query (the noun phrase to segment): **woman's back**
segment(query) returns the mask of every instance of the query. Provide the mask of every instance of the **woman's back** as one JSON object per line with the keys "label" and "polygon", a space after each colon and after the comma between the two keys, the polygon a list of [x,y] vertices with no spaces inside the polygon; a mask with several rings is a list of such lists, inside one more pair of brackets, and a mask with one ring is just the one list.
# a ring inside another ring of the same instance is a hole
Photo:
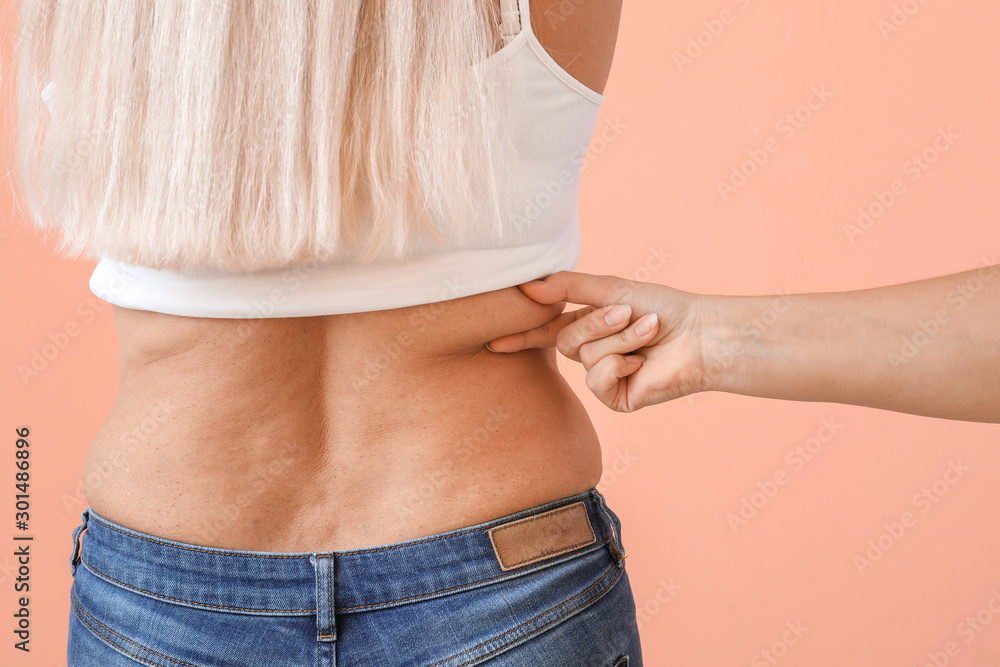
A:
{"label": "woman's back", "polygon": [[[483,346],[489,339],[541,325],[560,311],[531,301],[512,285],[499,290],[389,310],[306,317],[235,319],[184,317],[114,306],[120,346],[118,397],[112,413],[93,442],[84,470],[86,500],[100,515],[136,530],[192,544],[264,551],[344,550],[399,541],[457,528],[591,489],[601,476],[600,444],[584,408],[557,370],[554,348],[496,356]],[[533,35],[560,68],[591,90],[602,94],[613,56],[621,1],[566,3],[562,0],[533,0],[530,4]]]}

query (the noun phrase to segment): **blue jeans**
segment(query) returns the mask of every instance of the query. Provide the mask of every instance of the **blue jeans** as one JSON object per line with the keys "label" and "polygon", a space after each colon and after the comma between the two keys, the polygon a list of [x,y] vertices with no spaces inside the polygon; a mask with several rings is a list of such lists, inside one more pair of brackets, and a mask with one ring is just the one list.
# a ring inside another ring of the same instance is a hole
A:
{"label": "blue jeans", "polygon": [[596,489],[592,490],[476,525],[394,544],[349,551],[290,553],[258,552],[205,547],[155,537],[111,522],[88,507],[73,534],[71,605],[68,647],[68,667],[114,667],[157,666],[322,667],[372,665],[387,667],[541,666],[550,667],[642,667],[634,601],[627,576],[619,520]]}

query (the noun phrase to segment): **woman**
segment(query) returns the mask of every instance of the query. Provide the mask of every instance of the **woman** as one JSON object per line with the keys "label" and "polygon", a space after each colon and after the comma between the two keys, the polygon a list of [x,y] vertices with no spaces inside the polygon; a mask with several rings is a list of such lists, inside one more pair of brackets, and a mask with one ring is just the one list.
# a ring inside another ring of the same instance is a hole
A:
{"label": "woman", "polygon": [[[90,281],[93,292],[113,304],[120,349],[119,392],[113,409],[89,449],[83,472],[88,507],[73,537],[69,665],[642,665],[619,522],[594,487],[601,476],[600,442],[581,404],[558,372],[553,348],[494,356],[486,341],[541,325],[561,313],[563,304],[539,305],[515,285],[575,265],[580,252],[576,212],[581,154],[589,143],[614,53],[621,2],[507,1],[216,3],[99,1],[56,4],[25,0],[20,5],[22,173],[31,214],[40,227],[57,222],[65,251],[102,259]],[[39,88],[52,116],[40,116]]]}

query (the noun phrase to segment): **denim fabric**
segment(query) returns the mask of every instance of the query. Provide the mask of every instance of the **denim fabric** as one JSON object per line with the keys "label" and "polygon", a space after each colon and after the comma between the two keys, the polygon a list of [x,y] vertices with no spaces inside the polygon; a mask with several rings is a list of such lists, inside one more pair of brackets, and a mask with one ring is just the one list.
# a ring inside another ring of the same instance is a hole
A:
{"label": "denim fabric", "polygon": [[[71,604],[68,649],[69,667],[111,667],[158,666],[321,667],[375,665],[382,667],[540,666],[599,667],[642,667],[635,606],[626,571],[620,523],[596,488],[586,492],[468,527],[390,545],[350,551],[291,553],[256,552],[204,547],[155,537],[111,522],[88,507],[73,534]],[[592,544],[504,572],[486,531],[494,526],[582,500],[596,539]]]}

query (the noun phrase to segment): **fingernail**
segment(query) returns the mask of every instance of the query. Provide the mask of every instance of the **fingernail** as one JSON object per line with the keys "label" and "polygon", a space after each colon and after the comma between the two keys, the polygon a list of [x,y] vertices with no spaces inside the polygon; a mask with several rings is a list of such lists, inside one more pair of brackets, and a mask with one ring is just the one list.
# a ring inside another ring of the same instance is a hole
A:
{"label": "fingernail", "polygon": [[492,347],[491,348],[488,341],[484,346],[492,352],[496,353],[496,349],[495,351]]}
{"label": "fingernail", "polygon": [[613,326],[620,324],[628,319],[630,315],[631,309],[629,305],[625,304],[616,306],[606,313],[605,318],[606,325]]}
{"label": "fingernail", "polygon": [[657,317],[656,313],[650,313],[640,318],[634,328],[635,335],[644,336],[651,332],[657,323]]}

